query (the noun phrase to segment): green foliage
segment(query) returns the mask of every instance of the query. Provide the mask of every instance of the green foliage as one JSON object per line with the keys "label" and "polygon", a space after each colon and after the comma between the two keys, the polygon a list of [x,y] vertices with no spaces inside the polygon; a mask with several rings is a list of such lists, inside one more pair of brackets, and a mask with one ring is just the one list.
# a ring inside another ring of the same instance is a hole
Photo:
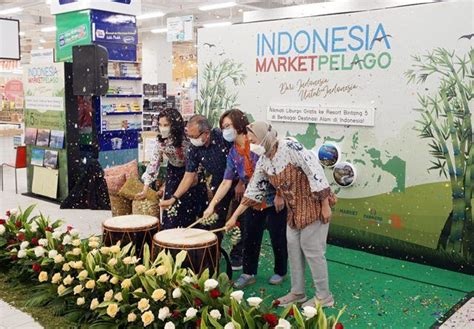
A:
{"label": "green foliage", "polygon": [[416,55],[412,56],[414,63],[411,69],[405,73],[409,83],[424,84],[431,76],[439,79],[438,89],[434,95],[418,94],[418,101],[421,107],[415,110],[420,112],[421,118],[416,121],[418,125],[416,129],[422,139],[428,139],[429,153],[434,157],[428,170],[435,170],[441,175],[450,179],[453,198],[453,220],[450,224],[449,230],[450,234],[446,242],[440,241],[440,246],[446,246],[446,251],[455,252],[468,257],[474,253],[474,240],[472,240],[474,225],[472,225],[472,187],[473,183],[471,174],[473,165],[469,160],[472,149],[472,114],[469,107],[474,96],[474,50],[471,48],[467,55],[461,56],[442,48],[437,48],[423,56]]}
{"label": "green foliage", "polygon": [[237,106],[237,100],[238,94],[229,92],[227,88],[227,83],[231,82],[233,86],[243,85],[246,77],[244,73],[243,74],[242,64],[238,64],[228,59],[216,65],[211,62],[208,63],[205,68],[203,74],[203,82],[199,94],[199,98],[196,105],[196,113],[206,116],[213,127],[218,125],[220,115],[225,111]]}

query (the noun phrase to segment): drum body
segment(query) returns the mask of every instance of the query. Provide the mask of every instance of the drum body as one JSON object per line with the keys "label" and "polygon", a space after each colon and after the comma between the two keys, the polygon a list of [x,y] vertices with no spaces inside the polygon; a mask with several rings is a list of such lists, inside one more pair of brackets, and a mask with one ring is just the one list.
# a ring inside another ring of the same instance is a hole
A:
{"label": "drum body", "polygon": [[175,229],[163,230],[153,236],[153,251],[152,253],[154,258],[163,250],[168,250],[174,257],[182,250],[187,251],[187,256],[181,267],[192,269],[195,274],[201,274],[205,269],[209,269],[210,275],[219,272],[219,261],[220,257],[218,240],[215,234],[205,230],[192,228],[188,229],[179,228]]}
{"label": "drum body", "polygon": [[105,246],[115,245],[119,241],[121,242],[121,246],[124,246],[131,242],[135,245],[137,254],[140,258],[142,255],[143,248],[146,242],[151,248],[153,235],[158,231],[159,221],[156,217],[141,215],[127,215],[125,216],[119,216],[107,219],[102,223],[103,233],[103,242]]}

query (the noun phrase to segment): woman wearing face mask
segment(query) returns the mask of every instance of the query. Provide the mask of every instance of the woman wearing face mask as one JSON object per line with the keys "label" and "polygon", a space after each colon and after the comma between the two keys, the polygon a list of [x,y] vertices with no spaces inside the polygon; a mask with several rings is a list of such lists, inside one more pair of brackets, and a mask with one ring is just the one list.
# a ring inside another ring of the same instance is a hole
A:
{"label": "woman wearing face mask", "polygon": [[[167,171],[165,184],[164,199],[170,198],[183,178],[185,171],[185,157],[186,151],[190,144],[185,136],[183,119],[180,113],[175,109],[169,108],[159,113],[158,117],[159,121],[159,134],[152,158],[146,169],[142,177],[144,184],[144,188],[142,192],[136,195],[136,199],[144,199],[149,186],[157,177],[161,163],[162,163],[165,155],[168,160]],[[163,211],[161,229],[167,229],[179,227],[186,227],[202,214],[207,197],[207,190],[204,183],[200,183],[192,187],[180,199],[180,203],[177,208],[177,213],[172,216],[169,215],[167,211]]]}
{"label": "woman wearing face mask", "polygon": [[315,306],[315,302],[319,302],[323,307],[334,305],[334,300],[329,288],[327,266],[325,255],[327,237],[331,215],[331,208],[335,203],[335,197],[332,193],[321,166],[313,153],[307,150],[299,143],[292,140],[278,140],[276,131],[265,122],[255,122],[247,127],[248,135],[251,142],[256,144],[254,151],[262,154],[257,164],[253,175],[245,192],[243,200],[226,225],[228,229],[234,226],[238,217],[249,207],[260,204],[264,201],[266,189],[262,189],[262,182],[269,181],[283,197],[286,203],[288,212],[287,223],[287,243],[291,274],[291,292],[278,299],[280,306],[286,306],[294,303],[306,301],[305,286],[305,260],[309,265],[316,290],[316,297],[306,302],[303,306]]}
{"label": "woman wearing face mask", "polygon": [[[274,268],[274,275],[269,279],[270,284],[280,284],[287,272],[286,226],[286,212],[283,199],[276,195],[276,191],[265,179],[260,186],[264,189],[263,202],[248,210],[242,215],[241,220],[243,227],[243,273],[234,285],[236,289],[240,289],[256,282],[256,277],[263,234],[266,227],[269,231],[275,259]],[[238,179],[247,185],[253,174],[259,156],[251,151],[246,129],[248,122],[247,118],[243,112],[237,109],[224,112],[220,119],[220,126],[222,130],[224,139],[234,144],[229,153],[224,178],[203,216],[207,217],[213,214],[215,207],[224,197],[230,189],[234,180]]]}

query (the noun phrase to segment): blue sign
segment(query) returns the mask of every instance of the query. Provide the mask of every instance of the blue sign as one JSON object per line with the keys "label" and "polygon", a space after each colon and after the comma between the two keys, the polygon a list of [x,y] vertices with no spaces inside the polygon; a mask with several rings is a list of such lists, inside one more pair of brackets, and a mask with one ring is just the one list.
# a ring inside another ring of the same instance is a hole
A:
{"label": "blue sign", "polygon": [[92,31],[93,41],[98,42],[107,42],[125,44],[132,44],[136,45],[138,42],[138,30],[136,24],[136,20],[134,16],[113,13],[95,10],[94,9],[91,13]]}

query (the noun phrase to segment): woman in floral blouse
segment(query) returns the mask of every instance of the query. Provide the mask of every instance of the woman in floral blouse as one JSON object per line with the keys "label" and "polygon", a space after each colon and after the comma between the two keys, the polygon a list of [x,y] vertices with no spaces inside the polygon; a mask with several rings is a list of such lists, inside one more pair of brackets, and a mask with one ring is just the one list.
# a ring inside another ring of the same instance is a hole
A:
{"label": "woman in floral blouse", "polygon": [[231,217],[226,225],[228,229],[234,226],[239,215],[248,208],[263,203],[265,195],[264,182],[270,182],[283,197],[288,210],[287,223],[287,244],[291,275],[291,292],[278,299],[280,306],[286,306],[292,303],[307,301],[305,291],[305,260],[309,265],[316,290],[316,297],[306,302],[303,306],[314,306],[316,301],[323,306],[331,306],[335,303],[329,288],[327,266],[325,255],[327,237],[331,215],[331,207],[335,202],[335,198],[331,191],[323,169],[313,153],[308,151],[299,143],[288,139],[278,140],[276,131],[265,122],[255,122],[247,127],[249,140],[254,143],[253,151],[261,155],[243,198],[242,202]]}
{"label": "woman in floral blouse", "polygon": [[[190,143],[185,136],[183,119],[180,113],[175,109],[169,108],[159,113],[159,136],[151,159],[142,178],[144,182],[144,190],[135,197],[138,199],[143,199],[150,184],[155,181],[159,172],[159,168],[165,157],[168,161],[164,195],[164,199],[170,199],[184,176],[185,170],[185,155]],[[204,183],[197,183],[185,194],[181,197],[175,213],[171,214],[165,210],[162,217],[161,229],[169,229],[179,227],[186,227],[195,221],[196,217],[200,217],[204,209],[207,199],[207,189]]]}

